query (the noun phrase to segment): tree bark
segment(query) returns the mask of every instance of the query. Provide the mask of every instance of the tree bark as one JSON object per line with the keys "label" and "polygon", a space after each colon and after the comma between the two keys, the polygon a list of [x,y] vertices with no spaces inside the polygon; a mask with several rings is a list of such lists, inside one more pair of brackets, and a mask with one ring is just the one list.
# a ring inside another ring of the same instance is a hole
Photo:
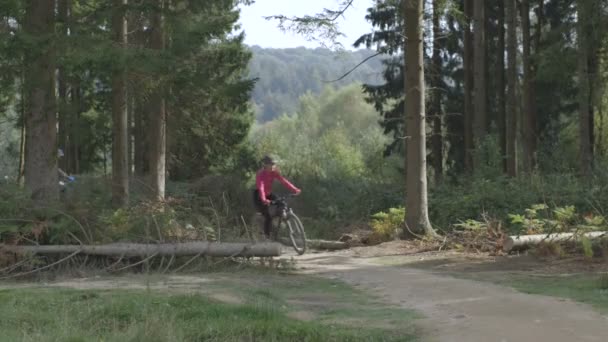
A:
{"label": "tree bark", "polygon": [[129,179],[133,176],[134,164],[134,108],[135,104],[134,103],[133,92],[127,87],[127,166]]}
{"label": "tree bark", "polygon": [[[339,241],[321,240],[312,240],[306,239],[306,244],[308,249],[327,250],[338,250],[347,249],[351,246],[347,243]],[[284,245],[288,246],[292,246],[292,241],[288,238],[279,238],[279,241]]]}
{"label": "tree bark", "polygon": [[533,169],[535,164],[536,142],[536,114],[533,108],[534,99],[533,96],[533,71],[531,63],[531,40],[530,17],[530,5],[529,0],[522,0],[521,6],[523,53],[522,57],[523,69],[523,133],[524,137],[523,142],[523,165],[524,171],[530,173]]}
{"label": "tree bark", "polygon": [[[68,128],[69,112],[68,108],[69,104],[68,97],[68,77],[65,67],[59,66],[57,76],[58,80],[57,82],[58,90],[57,92],[59,104],[58,109],[58,147],[64,151],[64,157],[59,158],[58,163],[60,168],[63,170],[67,170],[67,159],[65,155],[67,147],[68,137]],[[69,23],[69,14],[70,0],[57,0],[57,9],[58,21],[61,25],[59,34],[66,39],[69,33],[68,27]]]}
{"label": "tree bark", "polygon": [[516,96],[517,74],[517,69],[516,60],[517,56],[516,43],[516,0],[505,0],[505,4],[507,25],[507,54],[508,58],[507,85],[506,121],[507,125],[507,140],[506,150],[507,168],[507,174],[512,177],[517,177],[517,158],[516,149],[517,127],[517,100]]}
{"label": "tree bark", "polygon": [[497,122],[499,145],[503,171],[507,174],[507,149],[506,128],[505,95],[505,7],[503,1],[498,1],[498,39],[496,52],[497,56],[497,68],[496,72],[497,78],[497,84],[496,88],[497,94]]}
{"label": "tree bark", "polygon": [[17,182],[20,186],[24,185],[25,172],[25,168],[26,130],[26,90],[25,79],[23,71],[21,75],[20,90],[20,117],[19,121],[20,131],[20,139],[19,160],[19,164]]}
{"label": "tree bark", "polygon": [[[128,131],[128,119],[127,104],[126,81],[126,73],[124,67],[120,65],[115,68],[112,77],[112,106],[113,128],[112,155],[112,202],[115,207],[125,207],[128,203],[129,194]],[[127,39],[127,24],[125,12],[125,7],[127,4],[127,0],[113,0],[112,26],[113,34],[113,39],[120,50],[126,49]]]}
{"label": "tree bark", "polygon": [[80,124],[80,114],[82,110],[82,91],[80,86],[80,82],[77,78],[72,85],[71,92],[71,100],[68,139],[68,152],[66,152],[67,165],[68,165],[66,172],[73,174],[80,174],[80,136],[79,132]]}
{"label": "tree bark", "polygon": [[474,23],[473,27],[474,45],[474,100],[474,142],[478,148],[484,141],[487,130],[487,93],[486,89],[487,85],[486,78],[486,41],[485,8],[485,1],[474,1]]}
{"label": "tree bark", "polygon": [[[139,183],[148,173],[147,168],[149,164],[147,157],[147,145],[146,140],[147,136],[146,131],[146,121],[145,115],[147,102],[141,92],[139,87],[136,85],[130,88],[131,92],[132,106],[133,134],[133,163],[134,175]],[[146,38],[144,29],[141,22],[136,21],[135,17],[129,21],[129,31],[131,34],[130,45],[142,48],[149,48]],[[137,82],[129,82],[132,84],[137,84]]]}
{"label": "tree bark", "polygon": [[38,203],[44,203],[58,199],[57,148],[55,82],[55,56],[54,49],[55,1],[44,1],[28,0],[26,6],[24,31],[33,39],[39,40],[35,49],[29,49],[25,54],[26,109],[25,188],[32,193],[32,198]]}
{"label": "tree bark", "polygon": [[592,159],[591,128],[590,101],[590,80],[588,67],[589,55],[589,37],[588,22],[591,18],[589,11],[591,0],[579,0],[577,4],[578,18],[577,26],[578,46],[578,80],[579,92],[578,96],[579,108],[579,121],[580,171],[583,176],[589,176],[591,172]]}
{"label": "tree bark", "polygon": [[163,256],[193,256],[197,255],[219,257],[268,257],[281,255],[281,245],[278,243],[261,243],[257,244],[237,243],[188,242],[183,243],[149,244],[125,243],[120,243],[101,245],[0,245],[0,251],[4,251],[16,253],[49,254],[67,254],[79,252],[79,254],[94,255],[112,257],[136,257]]}
{"label": "tree bark", "polygon": [[146,139],[147,138],[146,134],[144,112],[143,101],[137,101],[134,110],[134,171],[136,177],[142,179],[148,173],[147,168],[149,163],[146,157],[148,155],[146,147],[147,146]]}
{"label": "tree bark", "polygon": [[[149,161],[149,186],[157,200],[163,200],[165,196],[166,145],[166,112],[163,86],[161,83],[157,88],[151,98],[150,103],[150,117],[148,131]],[[153,16],[151,31],[151,48],[160,51],[164,50],[164,34],[164,18],[161,10],[164,8],[164,0],[155,0],[158,5],[158,9]]]}
{"label": "tree bark", "polygon": [[432,143],[433,165],[435,173],[435,182],[440,183],[443,177],[443,128],[442,95],[441,86],[442,88],[442,62],[441,53],[443,46],[443,34],[440,25],[440,0],[433,0],[433,48],[432,61],[433,69],[432,82],[433,96],[432,100],[433,130]]}
{"label": "tree bark", "polygon": [[473,88],[474,84],[473,69],[473,36],[471,30],[471,20],[473,16],[473,0],[464,0],[464,7],[465,16],[464,23],[464,53],[463,60],[464,82],[464,142],[465,170],[469,173],[473,171],[473,153],[474,149],[473,126]]}
{"label": "tree bark", "polygon": [[404,18],[406,23],[405,28],[406,43],[405,50],[405,71],[406,111],[405,115],[406,129],[406,207],[408,211],[406,218],[407,230],[416,233],[422,233],[432,236],[436,235],[430,223],[428,213],[426,155],[425,106],[425,96],[423,50],[423,0],[403,1]]}

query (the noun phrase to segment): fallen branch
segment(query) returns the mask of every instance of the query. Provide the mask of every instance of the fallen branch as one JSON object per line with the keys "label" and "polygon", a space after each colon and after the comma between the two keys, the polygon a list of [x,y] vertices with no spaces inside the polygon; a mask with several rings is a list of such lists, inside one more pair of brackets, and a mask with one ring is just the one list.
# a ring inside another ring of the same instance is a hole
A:
{"label": "fallen branch", "polygon": [[260,243],[256,244],[234,243],[192,242],[187,242],[183,243],[144,244],[130,243],[119,243],[100,245],[0,245],[0,250],[16,253],[43,254],[66,254],[73,253],[91,255],[118,257],[148,257],[152,255],[159,256],[187,256],[202,255],[216,257],[264,257],[279,256],[281,253],[281,245],[277,243]]}
{"label": "fallen branch", "polygon": [[567,233],[541,234],[532,235],[510,236],[506,238],[503,244],[503,250],[506,252],[516,248],[523,248],[532,245],[538,244],[542,242],[561,242],[576,239],[582,236],[592,239],[608,237],[608,232],[588,232],[583,234]]}

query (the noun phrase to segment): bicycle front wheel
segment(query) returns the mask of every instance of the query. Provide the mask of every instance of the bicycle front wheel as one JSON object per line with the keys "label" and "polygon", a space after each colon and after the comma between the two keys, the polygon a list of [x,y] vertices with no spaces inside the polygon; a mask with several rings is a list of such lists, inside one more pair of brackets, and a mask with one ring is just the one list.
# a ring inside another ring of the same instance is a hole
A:
{"label": "bicycle front wheel", "polygon": [[306,237],[303,225],[300,220],[295,214],[291,213],[285,221],[288,227],[290,240],[295,251],[300,255],[304,254],[307,246],[306,241]]}

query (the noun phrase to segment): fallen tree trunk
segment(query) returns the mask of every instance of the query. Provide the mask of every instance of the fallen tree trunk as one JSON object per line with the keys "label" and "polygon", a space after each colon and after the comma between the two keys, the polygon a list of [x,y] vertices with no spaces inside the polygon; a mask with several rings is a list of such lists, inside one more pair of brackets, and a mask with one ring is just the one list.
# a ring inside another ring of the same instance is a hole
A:
{"label": "fallen tree trunk", "polygon": [[103,256],[126,257],[130,257],[137,256],[141,257],[158,256],[194,256],[196,255],[218,257],[263,257],[280,256],[281,252],[281,245],[277,243],[258,243],[254,244],[238,243],[189,242],[183,243],[142,244],[132,243],[117,243],[101,245],[0,245],[0,251],[19,253],[44,254],[67,254],[72,253]]}
{"label": "fallen tree trunk", "polygon": [[[329,250],[337,250],[346,249],[350,247],[347,243],[339,241],[319,240],[312,240],[306,239],[307,245],[310,249]],[[283,244],[287,246],[292,246],[290,238],[280,238],[279,241]]]}
{"label": "fallen tree trunk", "polygon": [[318,240],[308,240],[308,245],[312,248],[326,250],[335,250],[348,249],[349,247],[348,243],[338,241]]}
{"label": "fallen tree trunk", "polygon": [[506,238],[503,244],[503,250],[507,252],[513,249],[525,247],[538,244],[542,242],[561,242],[576,239],[582,236],[592,239],[604,237],[608,237],[608,232],[588,232],[583,234],[567,233],[541,234],[532,235],[510,236]]}

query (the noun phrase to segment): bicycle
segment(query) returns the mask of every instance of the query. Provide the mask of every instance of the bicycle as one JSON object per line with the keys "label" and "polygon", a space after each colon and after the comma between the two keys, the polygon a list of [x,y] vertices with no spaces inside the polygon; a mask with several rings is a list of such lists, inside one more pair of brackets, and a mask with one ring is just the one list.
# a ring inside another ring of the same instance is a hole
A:
{"label": "bicycle", "polygon": [[304,254],[306,250],[306,237],[303,225],[301,221],[289,206],[287,202],[287,197],[293,197],[296,195],[287,195],[289,196],[278,197],[270,203],[272,205],[276,207],[273,217],[277,219],[276,226],[273,221],[273,238],[275,241],[279,241],[279,232],[285,231],[289,231],[289,239],[295,251],[300,255]]}

